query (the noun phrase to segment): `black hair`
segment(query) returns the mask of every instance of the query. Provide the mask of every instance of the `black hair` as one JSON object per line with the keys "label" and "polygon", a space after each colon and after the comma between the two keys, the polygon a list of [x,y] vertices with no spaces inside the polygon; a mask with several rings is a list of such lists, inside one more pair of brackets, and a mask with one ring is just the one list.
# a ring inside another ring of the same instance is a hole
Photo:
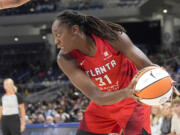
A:
{"label": "black hair", "polygon": [[118,40],[118,32],[126,32],[126,31],[121,25],[113,23],[108,21],[102,20],[96,17],[83,14],[79,12],[71,10],[65,10],[61,12],[60,13],[56,18],[56,20],[60,20],[62,22],[60,23],[66,24],[71,27],[74,25],[78,25],[79,26],[81,31],[83,31],[86,35],[87,36],[91,36],[92,33],[101,38],[105,40],[113,41]]}

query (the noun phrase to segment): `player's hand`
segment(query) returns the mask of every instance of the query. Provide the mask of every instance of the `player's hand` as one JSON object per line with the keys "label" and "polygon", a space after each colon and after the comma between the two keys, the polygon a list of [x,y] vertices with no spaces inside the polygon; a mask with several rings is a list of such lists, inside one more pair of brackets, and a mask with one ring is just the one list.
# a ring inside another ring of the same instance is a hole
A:
{"label": "player's hand", "polygon": [[25,124],[21,124],[20,129],[22,133],[25,129]]}
{"label": "player's hand", "polygon": [[136,96],[135,93],[135,86],[137,82],[136,78],[134,77],[131,82],[127,88],[126,94],[128,99],[129,96],[129,98],[133,98],[137,103],[142,104],[144,104],[140,101],[141,99],[141,98]]}

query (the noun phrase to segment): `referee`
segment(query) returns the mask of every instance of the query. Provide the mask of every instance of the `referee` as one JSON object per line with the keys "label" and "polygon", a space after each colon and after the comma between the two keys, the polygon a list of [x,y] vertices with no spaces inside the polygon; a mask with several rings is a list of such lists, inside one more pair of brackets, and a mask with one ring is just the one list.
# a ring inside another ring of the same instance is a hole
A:
{"label": "referee", "polygon": [[22,97],[18,94],[15,92],[17,92],[17,88],[14,84],[14,81],[11,79],[9,78],[4,80],[4,84],[5,93],[0,99],[0,117],[2,124],[2,129],[3,135],[19,135],[24,131],[25,127],[25,109]]}

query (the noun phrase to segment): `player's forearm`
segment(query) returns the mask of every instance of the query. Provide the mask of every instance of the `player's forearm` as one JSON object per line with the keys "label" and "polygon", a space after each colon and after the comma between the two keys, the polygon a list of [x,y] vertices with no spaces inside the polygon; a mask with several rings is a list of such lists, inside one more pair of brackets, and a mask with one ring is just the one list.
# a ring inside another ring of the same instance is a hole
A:
{"label": "player's forearm", "polygon": [[0,9],[3,9],[16,7],[20,6],[28,2],[29,1],[31,0],[0,0]]}
{"label": "player's forearm", "polygon": [[86,78],[78,75],[80,74],[74,74],[72,75],[76,77],[77,78],[72,80],[71,76],[69,79],[70,79],[70,80],[77,89],[78,89],[86,96],[91,100],[100,105],[104,105],[113,104],[118,102],[128,97],[130,97],[128,91],[129,91],[129,87],[116,91],[112,92],[101,92],[99,88],[100,87],[98,87],[90,80],[88,80],[89,78],[84,79]]}
{"label": "player's forearm", "polygon": [[117,91],[111,92],[104,92],[100,91],[99,87],[91,80],[90,79],[90,78],[85,75],[87,74],[79,74],[82,72],[78,72],[74,73],[68,74],[70,80],[74,86],[78,89],[86,96],[91,100],[100,105],[104,105],[113,104],[125,99],[125,98],[130,97],[130,89],[131,89],[128,85],[128,87]]}
{"label": "player's forearm", "polygon": [[113,104],[125,99],[126,98],[128,97],[127,90],[126,91],[127,88],[113,92],[105,92],[97,91],[97,93],[92,96],[91,99],[95,102],[100,105],[104,105]]}

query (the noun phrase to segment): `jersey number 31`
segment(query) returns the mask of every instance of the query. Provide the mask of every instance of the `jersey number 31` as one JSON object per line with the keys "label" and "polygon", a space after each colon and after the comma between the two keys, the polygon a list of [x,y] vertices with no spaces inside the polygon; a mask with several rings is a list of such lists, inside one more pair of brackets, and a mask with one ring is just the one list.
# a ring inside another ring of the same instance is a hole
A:
{"label": "jersey number 31", "polygon": [[95,78],[96,81],[99,81],[99,86],[105,86],[108,82],[108,84],[112,84],[112,83],[109,77],[107,76],[109,75],[105,75],[102,77]]}

